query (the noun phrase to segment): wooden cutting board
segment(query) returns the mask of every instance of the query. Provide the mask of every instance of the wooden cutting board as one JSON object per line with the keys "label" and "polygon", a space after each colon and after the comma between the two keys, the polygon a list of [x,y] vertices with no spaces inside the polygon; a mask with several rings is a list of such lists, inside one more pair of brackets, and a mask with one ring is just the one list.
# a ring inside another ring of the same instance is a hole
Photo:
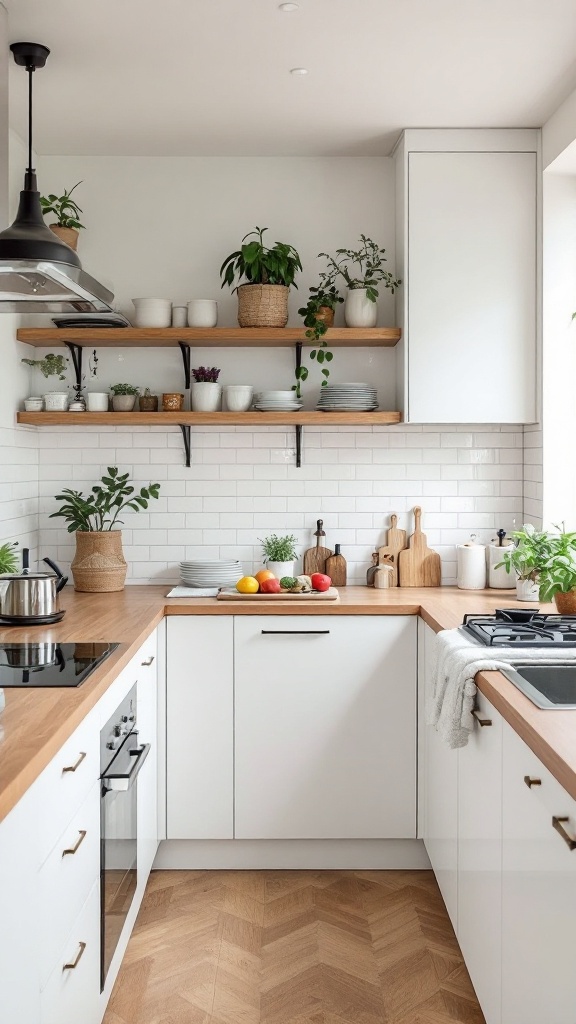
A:
{"label": "wooden cutting board", "polygon": [[320,545],[321,538],[326,536],[323,527],[323,520],[319,519],[317,522],[317,529],[315,533],[317,540],[315,547],[307,550],[304,554],[303,563],[303,574],[311,576],[315,572],[325,573],[326,559],[334,554],[332,550]]}
{"label": "wooden cutting board", "polygon": [[428,547],[426,536],[422,533],[421,526],[422,511],[420,507],[414,507],[415,529],[409,540],[409,547],[399,553],[399,586],[404,587],[436,587],[441,585],[441,562],[439,554]]}
{"label": "wooden cutting board", "polygon": [[397,514],[392,514],[390,520],[391,524],[388,530],[386,545],[378,548],[379,560],[379,564],[390,564],[393,569],[393,573],[392,586],[398,586],[398,560],[400,552],[406,548],[407,542],[407,536],[406,531],[397,528],[398,517]]}
{"label": "wooden cutting board", "polygon": [[330,587],[326,592],[311,592],[299,594],[282,593],[278,594],[265,594],[261,593],[247,594],[242,594],[235,590],[221,590],[217,596],[217,600],[228,601],[248,600],[265,602],[266,601],[277,601],[281,600],[296,601],[334,601],[339,600],[339,595],[338,590],[334,587]]}

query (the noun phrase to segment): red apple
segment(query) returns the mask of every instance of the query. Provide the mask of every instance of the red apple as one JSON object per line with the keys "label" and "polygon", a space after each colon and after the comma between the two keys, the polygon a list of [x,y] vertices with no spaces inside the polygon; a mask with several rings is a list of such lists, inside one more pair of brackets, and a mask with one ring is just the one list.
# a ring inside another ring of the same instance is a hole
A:
{"label": "red apple", "polygon": [[311,577],[312,588],[316,591],[321,592],[325,592],[330,588],[332,581],[328,575],[321,573],[314,573]]}
{"label": "red apple", "polygon": [[281,585],[279,580],[275,578],[263,580],[260,586],[260,592],[264,594],[271,594],[280,593],[282,589]]}

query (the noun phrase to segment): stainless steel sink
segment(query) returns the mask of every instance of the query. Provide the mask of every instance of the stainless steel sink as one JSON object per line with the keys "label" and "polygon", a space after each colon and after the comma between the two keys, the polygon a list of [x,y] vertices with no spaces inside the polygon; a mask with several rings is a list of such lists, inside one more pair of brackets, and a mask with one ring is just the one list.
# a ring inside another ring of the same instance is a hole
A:
{"label": "stainless steel sink", "polygon": [[557,710],[576,709],[576,661],[545,666],[532,663],[519,663],[501,670],[503,675],[522,691],[535,705],[542,709],[551,710]]}

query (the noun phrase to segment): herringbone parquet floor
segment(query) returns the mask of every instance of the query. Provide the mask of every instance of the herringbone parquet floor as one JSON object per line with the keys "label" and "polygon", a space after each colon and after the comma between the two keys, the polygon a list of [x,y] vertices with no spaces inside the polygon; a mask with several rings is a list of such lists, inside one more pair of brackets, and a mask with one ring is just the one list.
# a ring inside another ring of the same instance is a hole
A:
{"label": "herringbone parquet floor", "polygon": [[485,1024],[433,874],[426,871],[163,871],[153,873],[103,1024]]}

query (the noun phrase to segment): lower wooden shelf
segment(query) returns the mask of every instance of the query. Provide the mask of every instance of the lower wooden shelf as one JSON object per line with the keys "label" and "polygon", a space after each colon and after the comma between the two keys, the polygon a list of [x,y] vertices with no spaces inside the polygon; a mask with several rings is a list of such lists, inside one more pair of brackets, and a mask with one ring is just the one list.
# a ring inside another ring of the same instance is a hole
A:
{"label": "lower wooden shelf", "polygon": [[131,412],[127,413],[109,412],[42,412],[36,413],[18,412],[17,423],[38,426],[120,426],[125,427],[146,425],[151,426],[253,426],[280,425],[296,426],[371,425],[389,425],[401,422],[401,413],[396,411],[354,412],[326,412],[302,410],[298,412],[247,412],[243,413],[227,412],[202,413],[198,412]]}

